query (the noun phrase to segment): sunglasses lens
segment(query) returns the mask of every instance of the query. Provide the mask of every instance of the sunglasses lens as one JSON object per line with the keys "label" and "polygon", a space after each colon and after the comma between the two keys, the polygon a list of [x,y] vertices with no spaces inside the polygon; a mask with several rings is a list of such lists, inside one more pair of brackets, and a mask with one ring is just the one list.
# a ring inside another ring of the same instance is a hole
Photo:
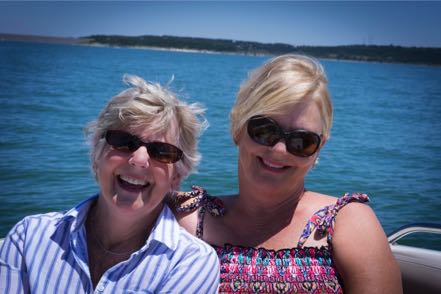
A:
{"label": "sunglasses lens", "polygon": [[251,139],[257,143],[267,146],[273,146],[281,139],[279,127],[271,120],[267,118],[263,117],[252,117],[248,123],[248,133]]}
{"label": "sunglasses lens", "polygon": [[320,136],[314,133],[306,131],[295,131],[289,135],[287,146],[288,151],[293,154],[298,156],[307,157],[313,155],[317,150],[320,144]]}
{"label": "sunglasses lens", "polygon": [[273,146],[282,139],[284,139],[288,151],[292,154],[297,156],[306,157],[313,155],[317,150],[319,148],[321,139],[318,134],[304,130],[295,130],[291,132],[284,132],[278,124],[271,119],[263,116],[254,116],[248,122],[248,134],[252,140],[259,144],[267,146]]}
{"label": "sunglasses lens", "polygon": [[174,145],[163,142],[154,142],[144,143],[139,139],[135,136],[123,131],[115,130],[108,130],[106,133],[105,138],[108,144],[112,146],[115,149],[124,151],[125,150],[132,152],[136,150],[141,146],[146,146],[148,154],[153,159],[160,162],[165,163],[173,163],[179,161],[183,155],[183,151]]}
{"label": "sunglasses lens", "polygon": [[136,150],[139,146],[137,139],[132,135],[123,131],[114,130],[110,130],[106,132],[106,136],[105,136],[107,143],[117,150],[127,150],[132,151]]}
{"label": "sunglasses lens", "polygon": [[156,160],[163,163],[173,163],[178,161],[182,158],[183,154],[182,150],[171,144],[166,143],[162,142],[151,142],[153,143],[148,143],[148,152],[151,157]]}

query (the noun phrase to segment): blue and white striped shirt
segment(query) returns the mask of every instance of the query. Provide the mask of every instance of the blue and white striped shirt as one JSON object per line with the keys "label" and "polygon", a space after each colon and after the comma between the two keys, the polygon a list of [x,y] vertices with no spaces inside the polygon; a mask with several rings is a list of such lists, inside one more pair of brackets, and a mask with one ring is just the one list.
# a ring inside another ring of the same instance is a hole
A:
{"label": "blue and white striped shirt", "polygon": [[191,235],[180,227],[170,209],[165,205],[144,246],[138,251],[133,253],[129,259],[112,267],[105,272],[94,290],[89,272],[85,222],[90,205],[97,197],[93,197],[64,213],[51,213],[29,216],[15,225],[5,239],[0,249],[0,293],[7,293],[122,293],[214,293],[218,290],[219,276],[219,262],[216,254],[212,247]]}

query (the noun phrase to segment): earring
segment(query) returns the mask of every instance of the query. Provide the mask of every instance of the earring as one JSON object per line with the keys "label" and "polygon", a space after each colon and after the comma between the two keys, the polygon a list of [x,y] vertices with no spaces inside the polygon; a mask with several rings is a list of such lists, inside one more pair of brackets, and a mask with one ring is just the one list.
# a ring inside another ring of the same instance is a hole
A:
{"label": "earring", "polygon": [[315,168],[319,163],[319,158],[318,155],[314,162],[311,169]]}

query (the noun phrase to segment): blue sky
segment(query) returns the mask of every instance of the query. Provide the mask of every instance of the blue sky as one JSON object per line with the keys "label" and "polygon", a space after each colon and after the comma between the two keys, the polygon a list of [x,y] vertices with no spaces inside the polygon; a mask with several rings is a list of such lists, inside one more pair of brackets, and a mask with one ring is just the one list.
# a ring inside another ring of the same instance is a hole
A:
{"label": "blue sky", "polygon": [[365,44],[431,47],[441,47],[441,2],[364,2],[360,1],[346,2],[279,2],[275,1],[217,2],[206,1],[190,2],[109,2],[105,1],[89,2],[25,2],[0,2],[0,33],[11,33],[77,37],[96,34],[145,35],[143,34],[185,36],[230,39],[271,43],[278,42],[296,45],[331,45]]}

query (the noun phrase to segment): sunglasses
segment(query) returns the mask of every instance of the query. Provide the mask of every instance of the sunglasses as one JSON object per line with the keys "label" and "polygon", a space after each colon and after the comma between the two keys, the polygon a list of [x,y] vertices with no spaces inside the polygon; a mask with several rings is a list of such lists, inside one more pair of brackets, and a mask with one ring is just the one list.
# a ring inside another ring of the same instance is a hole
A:
{"label": "sunglasses", "polygon": [[126,150],[132,152],[136,150],[141,146],[145,146],[150,157],[153,159],[162,163],[174,163],[180,160],[183,155],[183,151],[177,147],[171,144],[163,142],[144,142],[136,136],[133,135],[124,131],[116,130],[107,130],[104,136],[108,144],[117,150]]}
{"label": "sunglasses", "polygon": [[314,154],[319,149],[321,141],[321,136],[313,132],[301,129],[297,129],[287,132],[272,119],[264,116],[254,116],[249,119],[247,128],[248,134],[253,141],[264,146],[273,146],[282,139],[284,139],[287,151],[296,156],[304,157],[308,157]]}

